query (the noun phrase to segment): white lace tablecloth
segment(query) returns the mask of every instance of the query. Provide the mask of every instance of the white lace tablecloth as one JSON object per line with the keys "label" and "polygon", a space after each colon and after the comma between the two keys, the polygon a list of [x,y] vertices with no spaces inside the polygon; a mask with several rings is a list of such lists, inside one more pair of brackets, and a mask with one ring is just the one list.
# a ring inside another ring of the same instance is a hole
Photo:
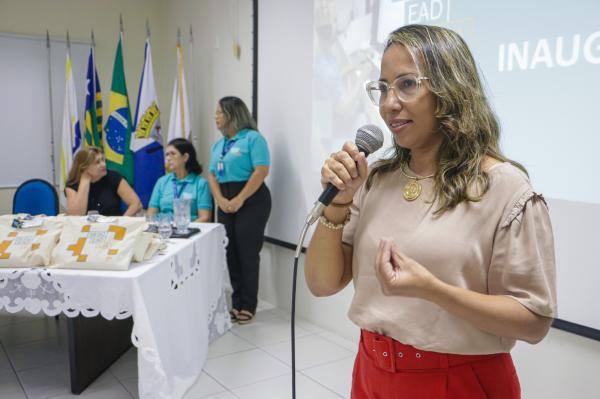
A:
{"label": "white lace tablecloth", "polygon": [[198,224],[202,232],[189,239],[171,239],[166,251],[143,263],[133,264],[128,271],[92,271],[33,268],[25,269],[0,269],[0,307],[12,313],[26,311],[36,314],[41,311],[50,317],[62,313],[70,317],[81,315],[88,317],[100,315],[107,319],[123,319],[133,315],[132,342],[138,349],[139,398],[181,398],[198,377],[206,360],[209,343],[231,327],[224,290],[226,267],[225,251],[227,240],[224,227],[219,224]]}

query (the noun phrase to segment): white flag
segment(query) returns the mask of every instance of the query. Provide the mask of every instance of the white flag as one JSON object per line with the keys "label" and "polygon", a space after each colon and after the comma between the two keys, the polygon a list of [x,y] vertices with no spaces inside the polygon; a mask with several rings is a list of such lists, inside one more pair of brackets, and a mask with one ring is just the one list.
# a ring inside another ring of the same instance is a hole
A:
{"label": "white flag", "polygon": [[135,130],[132,134],[130,147],[131,151],[135,152],[144,147],[155,142],[162,143],[160,116],[153,71],[150,40],[147,38],[145,46],[145,59],[140,86],[134,124]]}
{"label": "white flag", "polygon": [[185,138],[189,140],[191,139],[191,127],[190,123],[188,99],[185,81],[183,55],[183,50],[180,44],[177,44],[176,48],[177,54],[177,75],[175,81],[171,106],[168,134],[168,141],[177,138]]}
{"label": "white flag", "polygon": [[135,117],[135,128],[131,135],[130,148],[133,153],[134,171],[133,187],[142,202],[144,208],[147,208],[155,183],[165,172],[164,149],[163,151],[160,117],[160,113],[155,85],[152,63],[150,40],[148,37],[145,47],[145,60],[142,73]]}
{"label": "white flag", "polygon": [[65,91],[65,97],[63,115],[62,138],[61,143],[60,172],[61,204],[66,207],[66,199],[64,195],[64,189],[73,160],[74,154],[79,150],[81,143],[81,134],[78,116],[75,85],[73,77],[71,60],[69,50],[67,50],[66,58]]}

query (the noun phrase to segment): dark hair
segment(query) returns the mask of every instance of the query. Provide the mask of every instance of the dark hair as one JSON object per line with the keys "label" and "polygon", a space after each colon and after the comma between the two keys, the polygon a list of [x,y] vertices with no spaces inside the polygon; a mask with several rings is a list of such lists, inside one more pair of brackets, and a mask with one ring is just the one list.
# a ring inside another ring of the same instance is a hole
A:
{"label": "dark hair", "polygon": [[188,173],[194,173],[198,175],[202,174],[202,165],[198,162],[196,152],[191,142],[186,139],[182,138],[175,138],[168,143],[168,146],[173,146],[179,153],[183,155],[188,154],[189,156],[186,162],[185,167]]}
{"label": "dark hair", "polygon": [[257,130],[257,126],[255,121],[244,102],[240,98],[233,96],[227,96],[219,99],[219,104],[224,115],[225,122],[223,128],[224,131],[230,129],[236,132],[246,128]]}

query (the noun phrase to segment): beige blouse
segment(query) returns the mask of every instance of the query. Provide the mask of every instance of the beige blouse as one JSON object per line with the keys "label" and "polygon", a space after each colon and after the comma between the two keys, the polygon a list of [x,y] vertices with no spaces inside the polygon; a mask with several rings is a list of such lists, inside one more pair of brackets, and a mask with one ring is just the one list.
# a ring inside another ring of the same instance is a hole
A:
{"label": "beige blouse", "polygon": [[490,188],[479,202],[462,203],[450,211],[435,216],[436,204],[431,203],[434,183],[432,179],[420,180],[423,190],[420,197],[411,203],[403,198],[403,189],[408,180],[399,170],[375,179],[370,191],[363,186],[355,195],[351,219],[344,229],[343,241],[353,246],[353,280],[355,291],[349,312],[350,319],[361,328],[380,333],[423,350],[462,354],[482,354],[507,352],[515,345],[515,340],[493,335],[480,330],[468,322],[454,316],[427,300],[397,296],[387,297],[383,295],[374,271],[378,243],[382,237],[392,237],[401,251],[421,264],[446,283],[485,294],[509,296],[537,314],[549,317],[556,316],[555,260],[552,229],[546,204],[541,196],[533,192],[528,179],[524,173],[509,163],[501,163],[490,168]]}

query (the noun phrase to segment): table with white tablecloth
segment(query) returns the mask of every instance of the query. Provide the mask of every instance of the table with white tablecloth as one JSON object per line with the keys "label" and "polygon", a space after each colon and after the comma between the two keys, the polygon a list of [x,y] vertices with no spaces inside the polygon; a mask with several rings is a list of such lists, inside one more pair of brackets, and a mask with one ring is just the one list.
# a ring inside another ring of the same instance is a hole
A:
{"label": "table with white tablecloth", "polygon": [[132,343],[138,350],[139,398],[180,398],[199,376],[206,359],[209,343],[231,327],[224,290],[226,275],[226,234],[222,224],[196,224],[202,231],[188,239],[170,239],[166,250],[149,261],[132,264],[128,271],[69,270],[45,268],[0,269],[0,308],[12,313],[26,311],[35,314],[42,312],[49,316],[57,315],[94,317],[99,315],[109,320],[133,317]]}

